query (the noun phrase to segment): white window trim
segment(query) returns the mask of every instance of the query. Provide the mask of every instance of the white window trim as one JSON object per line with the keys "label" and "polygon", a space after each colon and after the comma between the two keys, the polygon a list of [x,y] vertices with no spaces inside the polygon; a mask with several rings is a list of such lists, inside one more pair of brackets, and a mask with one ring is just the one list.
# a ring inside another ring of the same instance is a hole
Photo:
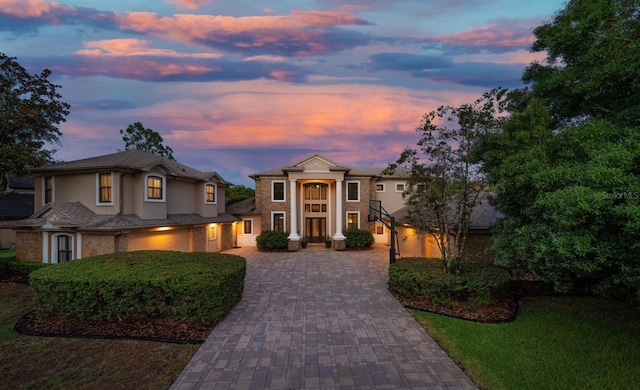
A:
{"label": "white window trim", "polygon": [[[360,182],[358,181],[347,181],[345,186],[346,194],[345,192],[345,197],[347,202],[360,202]],[[350,200],[349,197],[349,184],[351,183],[356,183],[357,185],[357,199],[353,200]]]}
{"label": "white window trim", "polygon": [[[283,181],[275,180],[271,182],[271,201],[274,202],[286,202],[286,181]],[[275,183],[282,183],[283,185],[283,199],[281,200],[277,200],[274,198],[275,190],[274,192]]]}
{"label": "white window trim", "polygon": [[100,185],[101,187],[100,178],[101,174],[104,174],[104,172],[102,173],[96,173],[96,205],[99,206],[110,206],[114,205],[114,177],[113,172],[109,173],[111,176],[111,195],[110,197],[111,201],[109,202],[101,202],[100,199]]}
{"label": "white window trim", "polygon": [[[206,182],[204,186],[204,196],[205,204],[217,204],[218,193],[217,184],[212,182]],[[214,187],[214,201],[207,201],[207,186],[210,186],[208,185],[213,185]]]}
{"label": "white window trim", "polygon": [[[158,173],[149,173],[144,176],[144,183],[143,181],[144,188],[144,198],[145,202],[156,202],[161,203],[166,201],[166,180],[165,176]],[[158,177],[162,179],[162,198],[160,199],[152,199],[148,198],[148,178],[151,176]]]}
{"label": "white window trim", "polygon": [[287,227],[286,220],[287,222],[286,212],[284,211],[272,211],[270,220],[271,230],[275,230],[274,221],[274,214],[283,214],[283,231],[286,232],[287,232]]}
{"label": "white window trim", "polygon": [[46,203],[47,205],[46,198],[46,179],[47,177],[51,177],[51,203],[55,202],[55,176],[51,175],[46,175],[42,177],[42,189],[41,193],[42,197],[42,203],[43,207]]}
{"label": "white window trim", "polygon": [[[253,235],[254,227],[254,222],[252,218],[243,218],[242,221],[243,222],[242,227],[242,235]],[[250,233],[246,233],[245,230],[245,221],[251,221],[251,231]]]}
{"label": "white window trim", "polygon": [[75,259],[75,239],[74,235],[67,232],[63,233],[57,233],[51,235],[51,263],[57,264],[59,263],[58,258],[58,237],[63,236],[67,236],[71,238],[70,242],[71,250],[71,259],[70,261]]}
{"label": "white window trim", "polygon": [[356,214],[357,216],[357,229],[360,229],[360,212],[358,211],[347,211],[345,214],[345,230],[347,230],[349,229],[349,225],[348,220],[349,214]]}
{"label": "white window trim", "polygon": [[[396,182],[394,186],[395,192],[400,193],[404,192],[406,188],[406,183],[402,182]],[[402,190],[398,190],[398,185],[402,185],[403,189]]]}
{"label": "white window trim", "polygon": [[[374,184],[376,185],[376,192],[383,193],[381,192],[385,192],[386,188],[385,183],[378,183]],[[377,189],[377,186],[382,186],[382,189],[380,190]]]}

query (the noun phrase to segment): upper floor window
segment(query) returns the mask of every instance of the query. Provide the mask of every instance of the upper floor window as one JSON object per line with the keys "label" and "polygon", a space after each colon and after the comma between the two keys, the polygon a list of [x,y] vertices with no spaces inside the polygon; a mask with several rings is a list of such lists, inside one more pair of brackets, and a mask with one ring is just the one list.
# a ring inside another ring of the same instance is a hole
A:
{"label": "upper floor window", "polygon": [[53,176],[45,176],[43,179],[43,203],[45,204],[50,203],[54,201],[54,180]]}
{"label": "upper floor window", "polygon": [[376,185],[376,192],[385,192],[385,184],[381,183],[377,184]]}
{"label": "upper floor window", "polygon": [[164,201],[164,180],[162,177],[153,175],[148,175],[146,181],[146,200],[157,201]]}
{"label": "upper floor window", "polygon": [[347,182],[347,201],[359,201],[359,185],[360,183],[356,181],[350,181],[352,182]]}
{"label": "upper floor window", "polygon": [[405,183],[396,183],[396,192],[404,192],[405,190]]}
{"label": "upper floor window", "polygon": [[98,173],[97,176],[98,195],[97,204],[112,204],[113,200],[112,173]]}
{"label": "upper floor window", "polygon": [[283,202],[286,200],[285,195],[285,182],[283,181],[273,181],[272,184],[272,201],[277,202]]}
{"label": "upper floor window", "polygon": [[327,200],[327,184],[322,184],[314,183],[312,184],[305,184],[304,188],[305,196],[305,200]]}
{"label": "upper floor window", "polygon": [[210,203],[214,204],[217,202],[216,195],[216,190],[217,188],[215,184],[207,183],[205,186],[205,203]]}

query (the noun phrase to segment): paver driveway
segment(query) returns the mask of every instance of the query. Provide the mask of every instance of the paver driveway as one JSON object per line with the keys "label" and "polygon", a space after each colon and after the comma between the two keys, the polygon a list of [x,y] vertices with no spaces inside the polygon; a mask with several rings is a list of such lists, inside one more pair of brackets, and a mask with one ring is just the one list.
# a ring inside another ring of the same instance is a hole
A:
{"label": "paver driveway", "polygon": [[475,387],[462,371],[387,291],[388,248],[384,246],[368,251],[342,251],[326,250],[323,245],[295,252],[261,253],[252,248],[236,249],[230,252],[247,258],[247,274],[243,299],[215,329],[184,369],[174,384],[172,389],[264,389],[335,388],[426,389],[466,389]]}

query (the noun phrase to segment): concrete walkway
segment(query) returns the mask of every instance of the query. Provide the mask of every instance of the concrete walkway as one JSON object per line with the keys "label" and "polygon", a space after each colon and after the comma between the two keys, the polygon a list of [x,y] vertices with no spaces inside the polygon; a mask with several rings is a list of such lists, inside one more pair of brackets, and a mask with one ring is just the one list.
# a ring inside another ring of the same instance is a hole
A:
{"label": "concrete walkway", "polygon": [[383,246],[367,251],[342,251],[326,250],[323,244],[296,252],[262,253],[252,248],[235,249],[230,252],[247,258],[247,274],[243,299],[215,329],[184,369],[171,389],[349,389],[366,388],[389,389],[471,389],[476,387],[459,368],[391,295],[386,289],[388,264],[388,247]]}

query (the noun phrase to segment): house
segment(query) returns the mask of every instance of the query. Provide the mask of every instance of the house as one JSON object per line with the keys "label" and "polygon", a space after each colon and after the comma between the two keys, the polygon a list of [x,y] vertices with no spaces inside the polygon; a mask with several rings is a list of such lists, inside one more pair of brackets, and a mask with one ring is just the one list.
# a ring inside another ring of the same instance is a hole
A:
{"label": "house", "polygon": [[[469,227],[465,241],[465,257],[478,262],[493,263],[494,259],[487,251],[491,244],[491,230],[496,220],[501,214],[490,204],[489,199],[490,194],[486,192],[480,192],[470,216]],[[400,257],[424,257],[441,258],[441,252],[432,234],[420,232],[416,227],[411,225],[407,216],[409,210],[408,206],[400,209],[391,214],[396,220]],[[454,225],[452,233],[449,237],[453,240],[456,228]]]}
{"label": "house", "polygon": [[107,253],[148,249],[158,249],[184,251],[222,251],[231,248],[235,241],[233,224],[239,219],[225,212],[225,188],[232,185],[215,172],[201,172],[173,160],[139,150],[129,150],[80,160],[46,165],[32,170],[34,185],[33,209],[31,217],[11,224],[16,234],[16,254],[19,259],[56,263]]}
{"label": "house", "polygon": [[382,174],[384,168],[375,168],[353,167],[341,164],[317,153],[308,156],[290,165],[271,169],[250,175],[255,182],[255,198],[246,200],[240,204],[230,205],[229,212],[241,219],[236,228],[237,245],[255,245],[255,239],[264,230],[287,232],[290,242],[289,250],[299,250],[301,237],[307,237],[308,243],[324,242],[326,236],[330,236],[334,243],[333,247],[339,250],[344,249],[344,231],[348,229],[366,229],[371,231],[377,243],[390,243],[389,230],[380,222],[368,222],[369,200],[380,200],[384,208],[391,213],[405,206],[402,196],[407,184],[408,174],[400,169],[393,175]]}
{"label": "house", "polygon": [[28,217],[34,212],[34,182],[32,176],[24,177],[19,177],[9,174],[5,176],[6,190],[0,196],[0,249],[14,248],[16,240],[16,233],[6,225]]}

